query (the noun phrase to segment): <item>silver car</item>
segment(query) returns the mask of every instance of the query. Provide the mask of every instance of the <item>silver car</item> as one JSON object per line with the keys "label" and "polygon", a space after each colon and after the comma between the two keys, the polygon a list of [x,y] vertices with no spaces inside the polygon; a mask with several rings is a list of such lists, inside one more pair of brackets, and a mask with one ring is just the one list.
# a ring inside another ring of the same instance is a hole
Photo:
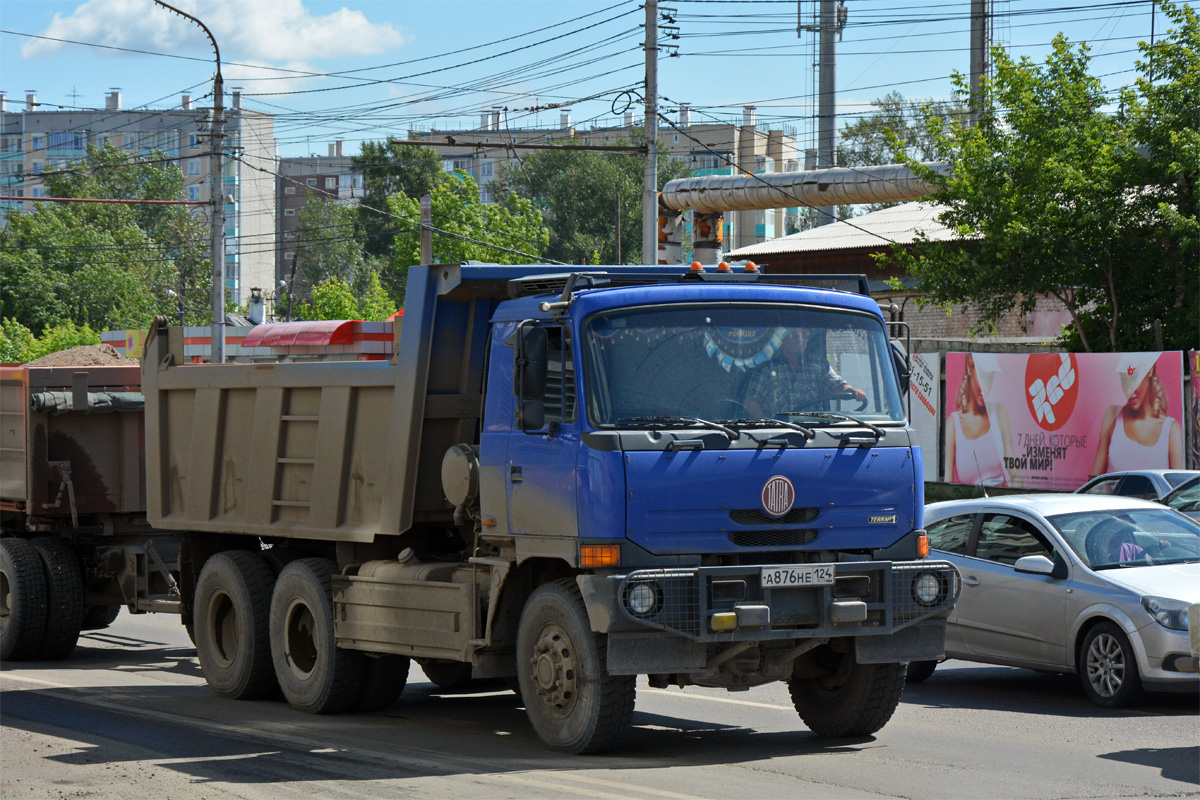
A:
{"label": "silver car", "polygon": [[1155,469],[1107,473],[1096,477],[1077,489],[1076,493],[1129,496],[1153,500],[1159,500],[1188,480],[1200,476],[1200,471],[1188,470]]}
{"label": "silver car", "polygon": [[1162,504],[1178,511],[1192,518],[1200,520],[1200,474],[1198,476],[1180,485],[1160,500]]}
{"label": "silver car", "polygon": [[[1069,494],[1042,494],[941,502],[926,506],[925,523],[931,548],[959,569],[964,589],[947,623],[946,657],[1057,672],[1078,673],[1086,695],[1098,705],[1111,707],[1132,704],[1144,689],[1194,691],[1200,688],[1188,638],[1188,605],[1200,602],[1200,523],[1154,502],[1124,497]],[[936,668],[935,661],[910,664],[909,682],[926,679]]]}

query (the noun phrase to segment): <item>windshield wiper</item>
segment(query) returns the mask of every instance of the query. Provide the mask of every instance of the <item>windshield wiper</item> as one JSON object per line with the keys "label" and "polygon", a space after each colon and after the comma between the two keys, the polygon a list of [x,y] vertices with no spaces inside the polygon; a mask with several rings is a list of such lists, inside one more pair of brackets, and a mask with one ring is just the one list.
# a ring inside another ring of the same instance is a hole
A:
{"label": "windshield wiper", "polygon": [[659,424],[663,425],[682,424],[698,425],[722,432],[732,441],[740,437],[740,432],[721,424],[696,417],[663,415],[665,416],[642,416],[617,419],[617,423],[626,422]]}
{"label": "windshield wiper", "polygon": [[721,422],[731,425],[760,425],[766,427],[781,427],[800,432],[806,440],[810,440],[816,436],[815,432],[810,428],[791,422],[767,418],[747,418],[743,419],[733,419],[721,420]]}
{"label": "windshield wiper", "polygon": [[838,412],[810,411],[786,411],[778,413],[781,416],[802,416],[820,419],[827,419],[847,421],[851,422],[869,429],[875,434],[877,438],[882,438],[886,436],[886,431],[882,428],[873,424],[852,416]]}

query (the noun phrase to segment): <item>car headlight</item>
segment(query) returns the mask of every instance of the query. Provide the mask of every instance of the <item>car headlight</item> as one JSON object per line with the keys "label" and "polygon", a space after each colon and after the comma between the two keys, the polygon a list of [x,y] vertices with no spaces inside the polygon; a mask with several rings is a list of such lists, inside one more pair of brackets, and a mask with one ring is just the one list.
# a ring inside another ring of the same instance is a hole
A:
{"label": "car headlight", "polygon": [[660,593],[656,584],[649,582],[633,583],[627,590],[626,597],[626,605],[635,616],[646,616],[654,612],[659,604]]}
{"label": "car headlight", "polygon": [[918,576],[913,584],[912,591],[916,600],[923,605],[930,605],[935,604],[942,592],[942,583],[938,576],[931,572],[925,572]]}
{"label": "car headlight", "polygon": [[1149,615],[1159,624],[1166,628],[1173,630],[1188,631],[1188,604],[1183,601],[1167,598],[1152,596],[1142,596],[1141,603]]}

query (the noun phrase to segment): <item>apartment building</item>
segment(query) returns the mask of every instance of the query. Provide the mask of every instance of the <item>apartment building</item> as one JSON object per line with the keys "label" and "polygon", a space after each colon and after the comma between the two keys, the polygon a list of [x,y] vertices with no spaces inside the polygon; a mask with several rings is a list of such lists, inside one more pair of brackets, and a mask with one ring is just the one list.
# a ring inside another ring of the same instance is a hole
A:
{"label": "apartment building", "polygon": [[[734,121],[693,124],[688,104],[679,105],[675,127],[662,123],[658,130],[658,152],[685,159],[691,166],[693,176],[755,174],[798,171],[804,163],[794,130],[759,128],[754,106],[745,106],[740,124]],[[472,176],[480,186],[481,200],[491,201],[491,184],[500,162],[513,160],[513,151],[504,149],[505,143],[606,145],[633,138],[635,122],[634,112],[626,112],[623,117],[589,123],[586,127],[573,125],[570,109],[561,109],[557,126],[509,128],[500,109],[482,110],[478,129],[410,131],[410,138],[444,144],[450,136],[456,146],[438,146],[446,171],[460,170]],[[761,211],[731,212],[725,215],[726,249],[744,247],[786,234],[788,218],[797,216],[798,208]]]}
{"label": "apartment building", "polygon": [[276,272],[277,280],[287,280],[295,253],[294,243],[300,224],[300,212],[310,199],[337,200],[349,203],[359,202],[363,196],[363,176],[353,169],[352,158],[343,154],[343,141],[328,144],[328,156],[289,157],[280,159],[276,186],[277,220]]}
{"label": "apartment building", "polygon": [[[119,90],[106,95],[103,109],[50,110],[38,103],[36,93],[29,92],[22,107],[10,109],[7,96],[0,91],[0,194],[30,199],[44,196],[42,173],[86,158],[85,145],[110,145],[141,156],[160,151],[180,166],[186,178],[186,200],[211,201],[210,162],[207,133],[211,120],[211,108],[194,105],[189,95],[182,95],[179,107],[159,110],[123,109]],[[225,202],[225,232],[226,288],[231,300],[245,305],[252,287],[273,287],[275,274],[276,152],[273,116],[242,108],[240,91],[234,89],[225,108],[225,158],[221,187]],[[0,201],[0,223],[10,207],[32,209],[32,200]],[[195,213],[208,217],[207,206],[197,206]]]}

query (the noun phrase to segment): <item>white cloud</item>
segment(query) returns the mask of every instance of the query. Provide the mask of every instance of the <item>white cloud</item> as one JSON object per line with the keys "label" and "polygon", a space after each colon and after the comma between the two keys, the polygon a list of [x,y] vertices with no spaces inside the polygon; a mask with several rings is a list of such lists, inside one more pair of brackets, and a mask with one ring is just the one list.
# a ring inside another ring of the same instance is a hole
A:
{"label": "white cloud", "polygon": [[[402,32],[390,23],[372,23],[362,12],[346,8],[321,16],[312,14],[302,0],[176,0],[171,4],[201,20],[212,32],[221,50],[222,61],[248,61],[262,64],[302,58],[309,59],[378,54],[400,46],[406,41]],[[193,23],[147,0],[87,0],[68,15],[56,14],[41,36],[134,49],[202,55],[209,52],[207,40]],[[67,45],[52,41],[31,39],[22,46],[22,55],[27,58],[50,56]]]}

